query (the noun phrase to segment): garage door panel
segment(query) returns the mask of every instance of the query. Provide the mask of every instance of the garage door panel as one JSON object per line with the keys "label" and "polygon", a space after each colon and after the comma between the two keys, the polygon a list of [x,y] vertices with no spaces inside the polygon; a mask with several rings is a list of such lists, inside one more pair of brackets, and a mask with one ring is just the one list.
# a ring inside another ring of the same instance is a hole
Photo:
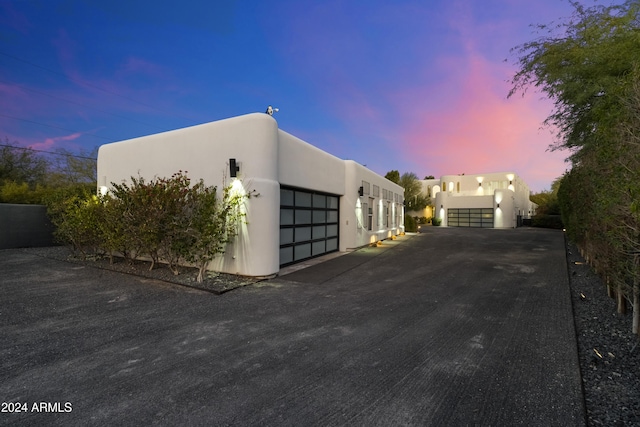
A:
{"label": "garage door panel", "polygon": [[292,228],[281,228],[280,231],[280,243],[281,245],[285,244],[289,244],[294,242],[294,229]]}
{"label": "garage door panel", "polygon": [[280,266],[290,264],[338,250],[339,197],[332,195],[300,189],[281,188],[280,239]]}
{"label": "garage door panel", "polygon": [[305,243],[303,244],[299,244],[295,246],[294,247],[294,261],[298,261],[306,259],[311,257],[311,243]]}

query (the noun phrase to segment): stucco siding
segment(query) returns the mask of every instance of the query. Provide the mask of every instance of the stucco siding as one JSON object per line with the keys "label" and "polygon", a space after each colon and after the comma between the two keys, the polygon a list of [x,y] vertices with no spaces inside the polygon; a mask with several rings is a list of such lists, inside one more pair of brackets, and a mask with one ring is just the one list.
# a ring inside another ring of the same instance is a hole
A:
{"label": "stucco siding", "polygon": [[278,129],[279,146],[278,161],[279,171],[278,178],[281,185],[296,187],[339,195],[344,195],[345,170],[344,161],[284,131]]}
{"label": "stucco siding", "polygon": [[[253,276],[267,276],[279,272],[280,261],[280,187],[284,186],[339,196],[340,203],[339,228],[339,250],[344,251],[389,237],[403,230],[402,215],[403,189],[363,166],[351,161],[344,161],[278,128],[277,122],[269,115],[257,113],[100,146],[98,158],[98,187],[106,189],[113,183],[129,182],[132,176],[140,176],[147,180],[168,177],[182,169],[193,180],[203,179],[207,185],[223,186],[233,184],[235,191],[254,191],[259,195],[246,201],[245,206],[247,222],[234,242],[227,246],[225,254],[211,262],[209,269],[223,272]],[[357,209],[361,201],[358,190],[364,180],[379,190],[379,195],[367,195],[367,201],[375,198],[376,222],[374,229],[366,230],[362,227],[362,211]],[[230,177],[229,161],[232,157],[241,166],[237,179]],[[308,242],[302,241],[301,247]]]}
{"label": "stucco siding", "polygon": [[245,191],[254,191],[259,195],[246,203],[247,225],[243,233],[223,257],[216,259],[209,268],[228,273],[261,276],[273,274],[279,270],[278,254],[279,198],[278,167],[278,130],[276,121],[268,115],[256,113],[177,130],[100,146],[98,158],[98,186],[108,186],[112,183],[129,182],[131,176],[141,176],[148,180],[155,178],[169,177],[180,170],[188,172],[188,176],[193,180],[203,179],[206,184],[220,188],[231,182],[229,175],[229,158],[236,158],[241,168],[239,176]]}

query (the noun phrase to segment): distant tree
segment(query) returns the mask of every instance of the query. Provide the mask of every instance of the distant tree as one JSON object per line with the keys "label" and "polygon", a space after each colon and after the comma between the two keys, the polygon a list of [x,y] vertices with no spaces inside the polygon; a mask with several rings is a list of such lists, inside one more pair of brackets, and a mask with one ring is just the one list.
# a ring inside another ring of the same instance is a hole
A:
{"label": "distant tree", "polygon": [[428,175],[426,176],[425,176],[424,180],[432,180],[436,178],[432,175]]}
{"label": "distant tree", "polygon": [[85,183],[96,183],[97,179],[96,174],[97,148],[88,153],[83,150],[76,154],[70,152],[64,149],[57,149],[50,163],[50,180],[54,185],[61,185]]}
{"label": "distant tree", "polygon": [[73,154],[66,150],[60,149],[46,157],[41,153],[30,148],[20,147],[16,141],[11,145],[5,137],[5,143],[0,145],[0,203],[14,203],[33,204],[46,203],[48,198],[58,196],[53,193],[64,187],[73,188],[79,197],[86,192],[94,193],[96,186],[96,161],[97,149],[89,154],[82,152],[78,154]]}
{"label": "distant tree", "polygon": [[422,184],[415,173],[411,172],[406,172],[400,178],[399,183],[404,189],[404,195],[406,210],[409,211],[416,211],[424,209],[429,203],[429,198],[422,193]]}
{"label": "distant tree", "polygon": [[48,169],[48,165],[47,161],[30,148],[18,147],[15,142],[14,145],[10,145],[7,138],[0,148],[0,184],[11,182],[18,184],[26,183],[30,188],[34,188],[38,184],[44,184]]}
{"label": "distant tree", "polygon": [[399,171],[395,170],[390,170],[385,176],[385,178],[397,184],[400,184],[400,175]]}
{"label": "distant tree", "polygon": [[538,205],[537,214],[548,215],[560,215],[560,206],[558,202],[558,190],[564,176],[558,178],[552,183],[551,190],[544,190],[538,193],[534,193],[530,195],[530,200]]}

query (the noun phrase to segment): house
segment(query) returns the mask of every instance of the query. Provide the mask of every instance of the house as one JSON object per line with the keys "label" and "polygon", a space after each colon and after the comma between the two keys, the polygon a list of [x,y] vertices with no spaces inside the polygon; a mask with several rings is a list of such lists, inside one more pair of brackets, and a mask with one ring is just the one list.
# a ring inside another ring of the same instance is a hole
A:
{"label": "house", "polygon": [[425,180],[421,181],[424,194],[430,197],[431,203],[423,212],[408,212],[413,216],[419,216],[441,218],[441,226],[458,227],[513,228],[522,225],[523,220],[530,219],[535,213],[537,205],[529,200],[530,192],[528,185],[514,172],[493,173],[468,175],[446,175],[438,179]]}
{"label": "house", "polygon": [[336,251],[343,252],[400,234],[404,228],[404,189],[354,161],[340,159],[278,128],[276,120],[269,114],[255,113],[104,145],[99,148],[97,170],[99,192],[108,191],[111,183],[129,182],[132,176],[150,179],[168,177],[179,171],[186,171],[189,177],[220,188],[230,184],[234,191],[259,193],[245,202],[246,221],[234,242],[228,245],[226,253],[212,261],[208,268],[216,271],[251,276],[268,276],[278,273],[280,267]]}

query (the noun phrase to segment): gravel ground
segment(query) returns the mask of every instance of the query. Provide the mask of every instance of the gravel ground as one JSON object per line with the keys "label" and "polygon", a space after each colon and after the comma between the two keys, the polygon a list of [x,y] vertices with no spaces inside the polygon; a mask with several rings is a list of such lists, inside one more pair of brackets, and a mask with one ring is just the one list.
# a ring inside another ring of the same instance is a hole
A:
{"label": "gravel ground", "polygon": [[580,363],[589,426],[640,426],[640,337],[632,333],[632,312],[630,306],[627,315],[617,315],[615,300],[607,295],[606,286],[584,261],[576,247],[569,243],[567,247],[567,257]]}
{"label": "gravel ground", "polygon": [[44,257],[77,263],[97,268],[105,269],[163,281],[199,289],[218,294],[224,293],[242,286],[253,284],[261,280],[256,278],[213,272],[207,272],[201,284],[196,281],[198,272],[197,268],[179,267],[180,274],[176,275],[164,264],[156,265],[153,270],[149,270],[150,262],[140,260],[132,261],[115,257],[112,265],[107,257],[94,257],[84,260],[73,254],[69,247],[60,246],[55,247],[34,248],[22,249],[26,252]]}
{"label": "gravel ground", "polygon": [[[626,315],[617,315],[615,301],[607,296],[605,285],[585,262],[574,245],[567,243],[567,256],[571,293],[578,344],[578,350],[589,426],[640,426],[640,338],[631,332],[631,308]],[[196,283],[197,270],[192,268],[181,268],[181,273],[176,276],[165,266],[161,265],[150,271],[148,262],[138,261],[132,263],[118,258],[114,264],[109,264],[109,260],[101,258],[85,261],[72,256],[67,247],[50,247],[24,249],[30,253],[45,257],[80,263],[98,268],[108,269],[197,288],[220,294],[239,287],[257,283],[257,279],[218,273],[209,273],[202,284]]]}

